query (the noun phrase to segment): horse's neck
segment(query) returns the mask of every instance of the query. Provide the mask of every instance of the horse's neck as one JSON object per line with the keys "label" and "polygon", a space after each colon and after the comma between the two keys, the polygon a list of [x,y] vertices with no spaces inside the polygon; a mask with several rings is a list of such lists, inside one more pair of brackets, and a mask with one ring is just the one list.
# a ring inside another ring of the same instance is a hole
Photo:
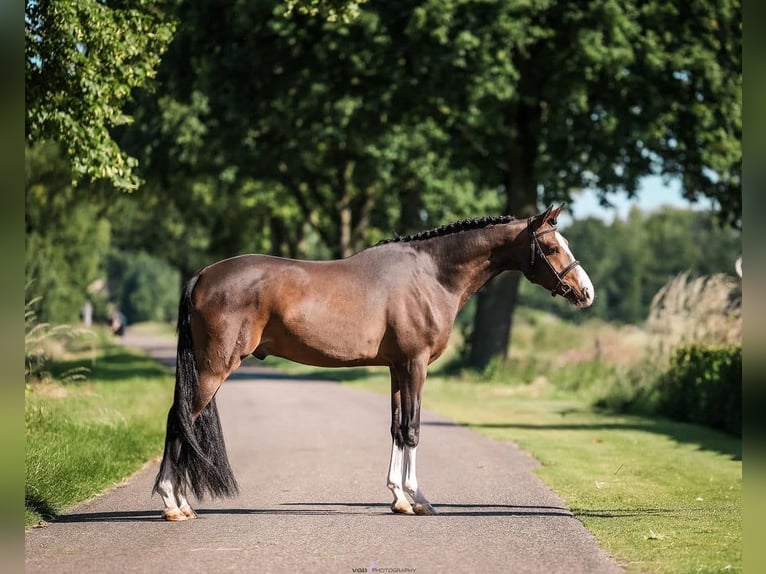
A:
{"label": "horse's neck", "polygon": [[520,235],[526,230],[526,224],[523,220],[504,224],[493,225],[486,228],[467,231],[443,237],[433,243],[432,254],[440,271],[439,280],[446,288],[460,297],[460,307],[493,277],[504,271],[523,269],[529,247]]}

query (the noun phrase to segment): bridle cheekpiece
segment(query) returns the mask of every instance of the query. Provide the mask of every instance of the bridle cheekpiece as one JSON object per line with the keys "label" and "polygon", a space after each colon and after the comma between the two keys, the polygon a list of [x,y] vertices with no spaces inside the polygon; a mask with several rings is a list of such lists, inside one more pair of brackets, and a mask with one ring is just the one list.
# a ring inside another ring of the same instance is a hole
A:
{"label": "bridle cheekpiece", "polygon": [[543,235],[557,231],[554,222],[551,228],[535,233],[531,226],[533,218],[529,217],[528,222],[527,229],[531,238],[531,253],[529,271],[529,275],[532,280],[535,276],[534,269],[535,262],[538,257],[542,260],[557,279],[558,283],[551,291],[552,296],[560,295],[565,298],[572,290],[572,287],[564,283],[563,280],[567,274],[580,264],[579,260],[574,260],[562,270],[560,272],[555,269],[543,251],[538,239]]}

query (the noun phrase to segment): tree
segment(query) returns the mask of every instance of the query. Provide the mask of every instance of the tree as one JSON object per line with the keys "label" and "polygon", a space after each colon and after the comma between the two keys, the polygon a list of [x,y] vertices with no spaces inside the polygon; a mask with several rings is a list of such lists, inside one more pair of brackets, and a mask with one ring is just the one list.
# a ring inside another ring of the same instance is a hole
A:
{"label": "tree", "polygon": [[[553,1],[529,3],[429,1],[414,9],[409,23],[414,32],[430,39],[432,46],[425,54],[442,53],[428,61],[428,73],[445,81],[441,94],[432,101],[461,149],[453,157],[459,165],[474,165],[481,186],[505,189],[507,211],[523,218],[538,210],[544,202],[568,199],[572,190],[597,189],[604,201],[617,189],[634,194],[640,177],[654,173],[680,177],[688,199],[704,195],[717,201],[722,218],[736,225],[741,215],[740,177],[741,167],[741,3],[694,0],[668,4],[660,1],[571,3]],[[472,337],[470,362],[480,368],[496,357],[506,357],[520,275],[504,274],[480,292]]]}
{"label": "tree", "polygon": [[70,160],[73,184],[85,177],[95,180],[106,180],[118,189],[132,190],[137,187],[136,160],[122,151],[113,138],[111,130],[133,120],[122,110],[134,89],[149,86],[162,53],[173,33],[174,24],[167,17],[166,2],[162,0],[78,0],[25,0],[25,55],[26,139],[30,145],[47,139],[60,143]]}

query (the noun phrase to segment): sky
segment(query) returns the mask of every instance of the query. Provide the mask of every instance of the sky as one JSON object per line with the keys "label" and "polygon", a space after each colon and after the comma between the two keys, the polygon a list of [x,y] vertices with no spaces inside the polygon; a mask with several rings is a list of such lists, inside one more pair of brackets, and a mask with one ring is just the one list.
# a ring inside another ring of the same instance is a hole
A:
{"label": "sky", "polygon": [[648,176],[641,180],[636,198],[629,200],[624,192],[609,195],[613,208],[605,208],[600,205],[595,192],[591,191],[585,191],[578,194],[565,210],[567,214],[562,213],[559,218],[562,224],[570,223],[573,218],[578,220],[588,217],[597,217],[609,222],[613,221],[616,215],[621,219],[625,219],[633,205],[637,205],[641,210],[649,212],[654,211],[664,206],[700,210],[706,210],[712,208],[712,202],[706,198],[701,198],[698,202],[692,203],[682,197],[680,189],[680,181],[672,180],[666,186],[661,176]]}

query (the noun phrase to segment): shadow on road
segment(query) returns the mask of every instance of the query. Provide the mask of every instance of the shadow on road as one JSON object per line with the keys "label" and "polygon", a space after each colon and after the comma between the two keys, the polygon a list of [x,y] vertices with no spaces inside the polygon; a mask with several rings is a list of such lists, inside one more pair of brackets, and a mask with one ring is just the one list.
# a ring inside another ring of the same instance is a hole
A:
{"label": "shadow on road", "polygon": [[[572,513],[564,507],[548,506],[493,505],[473,504],[453,504],[432,502],[440,516],[556,516],[573,517]],[[390,513],[388,504],[378,503],[334,503],[330,502],[318,503],[295,502],[282,504],[288,506],[322,506],[373,507],[385,507],[386,513]]]}
{"label": "shadow on road", "polygon": [[[157,509],[150,510],[80,513],[76,513],[57,516],[49,522],[56,523],[118,522],[151,522],[162,521],[161,511]],[[197,508],[195,510],[200,518],[215,515],[294,515],[298,516],[317,515],[342,515],[361,514],[361,512],[355,512],[348,510],[322,509],[276,509],[272,508],[264,509],[231,508],[217,509],[203,509]],[[381,504],[380,512],[372,512],[376,514],[390,513],[387,505]],[[377,505],[364,505],[370,507]]]}
{"label": "shadow on road", "polygon": [[[199,517],[218,515],[284,515],[307,516],[316,515],[320,516],[335,515],[385,515],[392,514],[387,503],[335,503],[331,502],[325,503],[296,502],[282,504],[282,506],[301,508],[279,508],[257,509],[236,508],[214,509],[195,509]],[[486,505],[476,504],[436,504],[435,506],[440,516],[557,516],[569,518],[574,517],[566,508],[551,506]],[[162,521],[161,513],[158,509],[147,510],[83,513],[75,513],[58,516],[50,521],[56,523],[121,522],[153,522]]]}

